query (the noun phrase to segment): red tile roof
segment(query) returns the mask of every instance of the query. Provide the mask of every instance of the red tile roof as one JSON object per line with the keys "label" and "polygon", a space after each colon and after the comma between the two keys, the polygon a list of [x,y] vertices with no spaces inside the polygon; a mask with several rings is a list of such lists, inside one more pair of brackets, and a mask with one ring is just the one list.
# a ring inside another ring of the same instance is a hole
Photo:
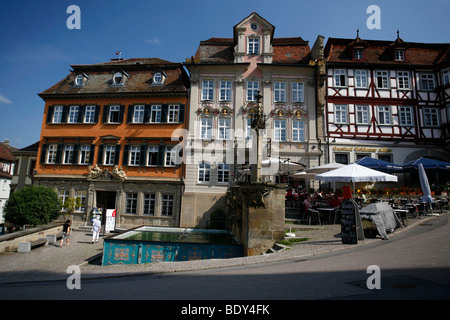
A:
{"label": "red tile roof", "polygon": [[[446,43],[421,43],[405,42],[400,38],[395,41],[363,40],[333,38],[329,38],[325,47],[324,54],[328,63],[374,64],[385,64],[427,66],[434,66],[439,63],[449,62],[449,50],[450,44]],[[353,60],[352,47],[357,46],[363,43],[367,44],[363,54],[364,60]],[[394,56],[394,48],[405,48],[405,61],[395,61]]]}
{"label": "red tile roof", "polygon": [[[310,59],[310,48],[307,41],[305,41],[300,37],[293,37],[291,38],[274,38],[272,42],[273,50],[273,64],[307,64]],[[230,64],[234,63],[234,51],[235,43],[233,38],[211,38],[201,42],[196,53],[195,58],[200,60],[200,63],[205,64]]]}

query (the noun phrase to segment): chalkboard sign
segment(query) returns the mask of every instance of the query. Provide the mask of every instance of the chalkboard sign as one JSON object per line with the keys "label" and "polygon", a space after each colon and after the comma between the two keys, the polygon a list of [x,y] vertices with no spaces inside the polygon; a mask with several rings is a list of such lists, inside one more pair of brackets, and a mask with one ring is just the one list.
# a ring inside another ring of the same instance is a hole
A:
{"label": "chalkboard sign", "polygon": [[340,207],[341,213],[341,236],[343,244],[357,244],[358,240],[364,240],[364,234],[363,230],[359,211],[358,206],[354,200],[350,199],[345,199]]}

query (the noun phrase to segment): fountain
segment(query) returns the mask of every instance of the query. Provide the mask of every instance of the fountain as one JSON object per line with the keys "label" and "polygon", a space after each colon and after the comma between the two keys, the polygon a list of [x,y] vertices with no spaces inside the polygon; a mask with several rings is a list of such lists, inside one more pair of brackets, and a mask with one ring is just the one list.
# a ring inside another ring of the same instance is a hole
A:
{"label": "fountain", "polygon": [[159,227],[141,226],[137,228],[132,229],[118,235],[112,235],[104,238],[102,265],[123,264],[125,265],[149,263],[161,261],[183,261],[204,259],[225,258],[239,257],[243,256],[243,246],[235,236],[231,232],[224,230],[179,228]]}

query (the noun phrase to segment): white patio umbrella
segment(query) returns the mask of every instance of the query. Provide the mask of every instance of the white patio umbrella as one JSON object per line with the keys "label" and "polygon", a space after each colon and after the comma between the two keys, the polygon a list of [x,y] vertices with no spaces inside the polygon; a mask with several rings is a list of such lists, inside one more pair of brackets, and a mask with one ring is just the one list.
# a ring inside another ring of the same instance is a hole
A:
{"label": "white patio umbrella", "polygon": [[314,167],[306,169],[305,171],[308,173],[322,173],[326,172],[343,167],[346,165],[339,163],[333,162],[331,163],[330,163]]}
{"label": "white patio umbrella", "polygon": [[434,203],[434,199],[431,195],[431,191],[428,179],[424,168],[422,163],[419,163],[418,166],[419,176],[420,180],[420,184],[422,192],[423,192],[422,201],[429,204]]}
{"label": "white patio umbrella", "polygon": [[315,175],[315,179],[320,181],[343,182],[353,182],[353,191],[355,188],[355,182],[379,181],[390,182],[396,182],[399,180],[396,176],[385,173],[362,166],[355,163],[352,163],[343,167],[330,171],[320,174]]}

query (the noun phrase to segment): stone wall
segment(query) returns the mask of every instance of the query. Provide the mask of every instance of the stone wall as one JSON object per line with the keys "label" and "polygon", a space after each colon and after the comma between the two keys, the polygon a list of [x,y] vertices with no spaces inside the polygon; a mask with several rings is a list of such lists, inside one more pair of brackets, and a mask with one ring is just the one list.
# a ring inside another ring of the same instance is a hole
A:
{"label": "stone wall", "polygon": [[48,235],[54,235],[62,231],[63,222],[56,222],[54,223],[37,227],[26,230],[0,236],[0,253],[17,250],[19,243],[24,242],[28,242],[35,241],[41,238],[44,238]]}

